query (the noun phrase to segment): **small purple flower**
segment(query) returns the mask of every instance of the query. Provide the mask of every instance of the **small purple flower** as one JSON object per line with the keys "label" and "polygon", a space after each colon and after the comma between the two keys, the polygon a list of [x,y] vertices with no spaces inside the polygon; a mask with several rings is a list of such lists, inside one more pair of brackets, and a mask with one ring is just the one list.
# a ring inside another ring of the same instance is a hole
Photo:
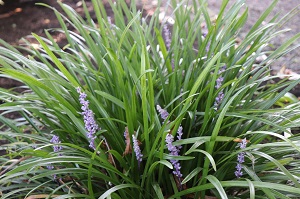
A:
{"label": "small purple flower", "polygon": [[78,86],[77,91],[80,95],[79,98],[80,104],[83,106],[81,107],[83,118],[84,118],[85,128],[87,131],[87,136],[89,139],[89,147],[95,150],[95,146],[94,141],[96,138],[95,134],[99,128],[99,127],[94,118],[94,114],[92,110],[89,109],[89,101],[85,99],[87,97],[86,93],[80,91],[82,90]]}
{"label": "small purple flower", "polygon": [[[52,139],[49,141],[53,144],[59,144],[62,142],[59,140],[59,136],[53,135]],[[56,152],[60,152],[58,151],[62,150],[62,146],[58,145],[53,145],[53,151]]]}
{"label": "small purple flower", "polygon": [[218,93],[218,95],[215,99],[215,101],[214,106],[217,107],[221,102],[224,97],[224,94],[222,90]]}
{"label": "small purple flower", "polygon": [[142,161],[143,154],[141,153],[141,149],[140,149],[138,141],[136,137],[134,136],[136,135],[132,135],[133,141],[132,139],[133,143],[133,147],[136,157],[136,158],[138,162],[138,166],[140,167],[140,164]]}
{"label": "small purple flower", "polygon": [[[243,175],[242,168],[242,163],[246,162],[245,161],[244,156],[245,158],[245,152],[240,152],[237,157],[237,166],[235,167],[236,169],[236,171],[234,172],[237,178],[239,178]],[[242,142],[237,145],[241,148],[239,149],[243,149],[246,148],[247,142],[246,138],[242,139]]]}
{"label": "small purple flower", "polygon": [[53,170],[54,168],[54,166],[50,164],[51,165],[48,165],[46,166],[48,170]]}
{"label": "small purple flower", "polygon": [[[51,164],[50,164],[46,166],[48,170],[53,170],[54,168],[55,167]],[[57,176],[58,175],[54,174],[52,175],[53,179],[54,180],[55,180]]]}
{"label": "small purple flower", "polygon": [[169,115],[169,114],[166,110],[161,108],[160,105],[157,105],[157,110],[160,114],[161,118],[165,121],[166,119]]}
{"label": "small purple flower", "polygon": [[242,152],[238,154],[237,159],[238,162],[241,163],[245,162],[244,158],[245,154],[246,153]]}
{"label": "small purple flower", "polygon": [[247,142],[246,138],[242,139],[242,142],[237,144],[239,145],[238,146],[242,149],[246,148]]}
{"label": "small purple flower", "polygon": [[219,73],[220,74],[226,71],[227,67],[227,65],[224,65],[220,68]]}
{"label": "small purple flower", "polygon": [[[181,146],[175,146],[173,145],[174,137],[172,134],[168,133],[166,136],[166,140],[165,138],[167,148],[170,153],[170,155],[177,156],[179,156],[180,150],[183,147]],[[181,166],[178,160],[170,160],[170,161],[174,168],[173,170],[173,174],[177,176],[180,179],[182,176],[181,171],[180,173]],[[183,133],[182,132],[182,127],[181,125],[178,129],[177,134],[177,139],[180,140]]]}
{"label": "small purple flower", "polygon": [[236,167],[234,168],[238,169],[234,172],[236,176],[236,177],[240,178],[243,174],[242,169],[242,165],[238,163]]}
{"label": "small purple flower", "polygon": [[221,87],[224,79],[221,75],[216,81],[216,83],[215,88],[218,89]]}
{"label": "small purple flower", "polygon": [[[181,138],[183,134],[182,129],[183,131],[183,127],[180,125],[177,132],[177,140],[181,140]],[[179,149],[180,149],[183,147],[180,145],[176,147]]]}

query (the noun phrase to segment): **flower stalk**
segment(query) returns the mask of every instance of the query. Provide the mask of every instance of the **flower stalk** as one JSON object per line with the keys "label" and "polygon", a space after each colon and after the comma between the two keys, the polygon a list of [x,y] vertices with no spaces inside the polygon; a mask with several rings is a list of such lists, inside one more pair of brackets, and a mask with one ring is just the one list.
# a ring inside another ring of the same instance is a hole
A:
{"label": "flower stalk", "polygon": [[[62,150],[62,146],[56,144],[60,144],[61,142],[59,136],[55,135],[53,135],[52,140],[51,138],[50,142],[55,145],[53,145],[53,150],[54,152],[58,152]],[[46,169],[53,170],[54,168],[55,167],[51,164],[50,164],[46,166],[48,168]],[[53,179],[56,179],[56,174],[54,174],[53,177]],[[59,155],[61,155],[60,153]]]}
{"label": "flower stalk", "polygon": [[[165,141],[166,141],[166,145],[170,155],[175,156],[179,156],[180,152],[180,148],[181,150],[182,146],[174,146],[173,144],[174,140],[174,136],[170,133],[169,132],[166,136]],[[183,176],[180,170],[181,168],[180,162],[177,160],[173,160],[171,159],[170,161],[174,168],[173,169],[173,174],[179,179]],[[164,109],[162,109],[160,105],[157,105],[157,110],[159,113],[162,119],[165,121],[169,115],[169,113]],[[180,125],[177,131],[177,140],[181,140],[181,138],[183,134],[182,129],[183,131],[183,127]]]}
{"label": "flower stalk", "polygon": [[[224,97],[224,93],[222,89],[218,94],[216,98],[215,99],[214,106],[217,107],[218,107],[221,102],[222,101]],[[218,89],[222,86],[224,79],[222,76],[219,76],[216,81],[216,83],[215,88]],[[218,75],[219,74],[223,73],[226,69],[226,65],[225,65],[218,71]]]}

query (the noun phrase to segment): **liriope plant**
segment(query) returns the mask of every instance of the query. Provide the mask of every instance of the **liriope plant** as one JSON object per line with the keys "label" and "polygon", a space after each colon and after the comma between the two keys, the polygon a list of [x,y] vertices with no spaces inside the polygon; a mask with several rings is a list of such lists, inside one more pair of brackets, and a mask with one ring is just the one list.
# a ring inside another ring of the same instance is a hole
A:
{"label": "liriope plant", "polygon": [[[300,80],[271,83],[277,77],[270,74],[270,67],[281,57],[298,47],[299,33],[274,50],[268,45],[284,31],[279,28],[295,11],[280,19],[276,16],[263,23],[276,4],[275,0],[248,32],[240,43],[235,42],[247,19],[248,13],[243,0],[237,0],[232,7],[227,6],[229,0],[223,0],[217,19],[211,20],[205,0],[181,1],[172,0],[167,3],[172,9],[173,25],[167,18],[159,20],[161,2],[152,16],[144,16],[132,0],[128,5],[124,0],[108,1],[114,16],[107,16],[105,7],[100,0],[92,0],[94,19],[83,0],[82,5],[85,12],[84,18],[67,5],[59,2],[63,12],[50,7],[56,15],[62,28],[45,30],[46,37],[31,34],[38,44],[32,45],[28,40],[24,40],[26,45],[14,47],[1,40],[0,54],[1,76],[14,79],[23,83],[18,92],[13,89],[1,89],[1,125],[0,138],[8,143],[0,147],[7,152],[1,156],[0,172],[1,198],[161,198],[296,198],[300,197],[299,170],[300,143],[298,134],[300,105],[297,99],[290,98],[286,104],[287,94]],[[51,35],[53,31],[63,33],[68,44],[60,47]],[[12,113],[18,113],[16,118],[10,119],[6,116]],[[266,59],[258,63],[257,58],[266,54]]]}

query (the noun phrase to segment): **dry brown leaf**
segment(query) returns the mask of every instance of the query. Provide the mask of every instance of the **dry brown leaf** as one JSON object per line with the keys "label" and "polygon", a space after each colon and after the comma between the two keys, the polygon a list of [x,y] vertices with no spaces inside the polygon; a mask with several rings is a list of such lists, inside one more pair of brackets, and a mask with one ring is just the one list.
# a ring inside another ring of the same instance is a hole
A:
{"label": "dry brown leaf", "polygon": [[[124,135],[125,139],[126,147],[124,152],[123,155],[124,156],[128,154],[131,154],[132,152],[131,140],[130,135],[128,129],[128,127],[125,127],[125,131]],[[138,140],[137,139],[138,145],[139,145],[143,144]],[[136,135],[136,133],[134,130],[134,135]]]}
{"label": "dry brown leaf", "polygon": [[25,156],[27,157],[23,157],[14,162],[5,169],[4,170],[0,172],[0,175],[3,175],[4,174],[16,165],[23,161],[32,157],[33,156]]}
{"label": "dry brown leaf", "polygon": [[[46,194],[40,194],[38,195],[32,195],[28,197],[24,198],[27,199],[38,199],[47,198],[50,196]],[[60,195],[51,195],[50,198],[58,197]]]}
{"label": "dry brown leaf", "polygon": [[132,153],[132,149],[130,135],[128,129],[128,127],[125,127],[125,139],[126,147],[124,152],[123,155],[124,156],[128,154],[131,154]]}
{"label": "dry brown leaf", "polygon": [[[242,143],[242,139],[238,138],[236,138],[232,141]],[[247,143],[250,143],[250,140],[246,140]]]}

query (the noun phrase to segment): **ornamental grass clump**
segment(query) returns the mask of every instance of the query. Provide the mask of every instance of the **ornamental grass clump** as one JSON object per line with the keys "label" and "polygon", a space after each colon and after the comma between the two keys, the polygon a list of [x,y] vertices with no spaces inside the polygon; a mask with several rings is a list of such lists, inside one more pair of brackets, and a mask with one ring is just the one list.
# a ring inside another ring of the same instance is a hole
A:
{"label": "ornamental grass clump", "polygon": [[[210,18],[206,0],[180,1],[170,0],[168,5],[173,11],[170,17],[160,18],[161,6],[153,14],[143,18],[143,13],[137,9],[135,0],[127,4],[125,0],[110,1],[104,6],[101,0],[92,0],[93,12],[82,0],[83,17],[70,7],[60,2],[61,12],[44,4],[39,4],[53,9],[61,28],[45,30],[45,38],[33,33],[30,40],[23,39],[24,45],[14,47],[1,40],[0,53],[1,77],[11,78],[23,83],[19,93],[14,89],[0,89],[1,109],[0,119],[1,123],[0,139],[8,142],[0,147],[7,152],[0,157],[0,176],[1,198],[112,198],[116,199],[139,198],[151,199],[178,198],[300,198],[300,143],[299,138],[300,104],[298,99],[289,93],[300,81],[284,79],[276,83],[277,77],[269,72],[278,59],[298,47],[300,34],[288,39],[280,46],[273,48],[272,41],[286,31],[281,29],[281,25],[298,12],[296,8],[283,18],[268,17],[277,2],[273,2],[248,32],[241,33],[249,14],[244,0],[238,0],[230,7],[227,0],[223,1],[216,19]],[[60,46],[52,36],[53,32],[64,34],[68,45]],[[108,17],[105,9],[110,6],[113,15]],[[54,135],[58,136],[60,141],[50,141]],[[246,147],[241,149],[242,144],[245,137],[247,142]],[[62,150],[53,153],[53,145]],[[18,117],[11,119],[8,115],[13,113]],[[166,39],[166,24],[170,33]],[[238,44],[236,38],[245,35]],[[262,55],[268,58],[257,62]],[[36,44],[31,44],[32,38],[36,39]],[[46,167],[50,165],[54,167],[50,170]]]}

